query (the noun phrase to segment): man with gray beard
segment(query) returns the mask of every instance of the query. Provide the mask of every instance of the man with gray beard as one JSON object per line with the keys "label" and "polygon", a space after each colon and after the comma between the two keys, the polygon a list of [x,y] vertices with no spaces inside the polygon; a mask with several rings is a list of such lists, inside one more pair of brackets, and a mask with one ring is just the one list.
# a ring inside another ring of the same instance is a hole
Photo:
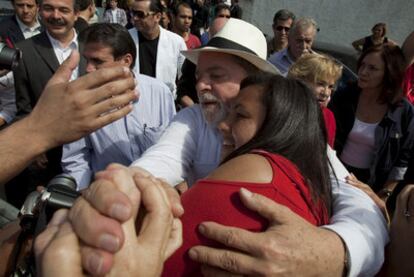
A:
{"label": "man with gray beard", "polygon": [[[199,230],[202,235],[228,246],[229,249],[218,249],[202,246],[193,247],[189,253],[192,259],[208,265],[210,276],[218,276],[224,270],[243,275],[259,275],[268,276],[283,272],[287,275],[296,276],[341,276],[342,274],[372,276],[379,270],[383,260],[384,245],[387,241],[386,223],[376,205],[362,192],[341,181],[332,178],[333,215],[330,224],[322,228],[311,226],[288,209],[274,205],[259,205],[260,197],[253,195],[250,200],[243,203],[269,220],[269,225],[265,232],[256,233],[211,222],[201,223]],[[194,181],[205,177],[218,166],[225,142],[219,133],[217,124],[225,113],[225,108],[238,95],[241,81],[250,74],[259,71],[277,73],[276,69],[265,60],[267,51],[266,41],[261,31],[249,23],[236,19],[230,19],[223,28],[211,39],[206,47],[184,52],[185,57],[197,65],[197,92],[201,103],[180,111],[167,128],[157,144],[148,149],[130,168],[131,174],[139,170],[141,175],[145,170],[173,185],[185,180],[191,185]],[[114,209],[126,216],[131,210],[127,206],[129,201],[115,196],[117,189],[107,186],[101,190],[90,191],[74,205],[70,213],[75,231],[85,244],[102,249],[94,252],[99,260],[99,267],[91,268],[89,264],[84,264],[87,270],[93,273],[103,274],[103,264],[106,264],[108,256],[102,256],[102,250],[106,249],[107,253],[114,253],[121,247],[123,239],[119,234],[123,232],[120,223],[114,224],[114,219],[122,220],[111,214]],[[87,223],[93,213],[97,221],[108,223],[99,225]]]}

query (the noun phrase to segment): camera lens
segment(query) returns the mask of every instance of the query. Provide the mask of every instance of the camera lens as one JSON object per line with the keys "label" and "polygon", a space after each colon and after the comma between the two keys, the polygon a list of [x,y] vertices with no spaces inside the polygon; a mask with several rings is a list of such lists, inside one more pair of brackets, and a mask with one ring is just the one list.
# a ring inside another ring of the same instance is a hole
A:
{"label": "camera lens", "polygon": [[22,54],[20,50],[16,49],[10,48],[5,44],[1,42],[0,43],[0,69],[6,69],[11,70],[15,68],[18,64],[21,58]]}
{"label": "camera lens", "polygon": [[47,188],[48,191],[53,190],[57,186],[58,188],[70,191],[76,191],[77,186],[76,183],[75,179],[71,176],[67,174],[59,174],[49,181]]}

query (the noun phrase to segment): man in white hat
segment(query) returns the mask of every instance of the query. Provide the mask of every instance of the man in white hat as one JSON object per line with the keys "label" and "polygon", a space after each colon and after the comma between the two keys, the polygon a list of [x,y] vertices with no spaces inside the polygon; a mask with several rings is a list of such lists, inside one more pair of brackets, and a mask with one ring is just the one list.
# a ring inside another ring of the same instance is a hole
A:
{"label": "man in white hat", "polygon": [[[280,271],[295,276],[315,275],[320,276],[339,276],[347,271],[351,275],[374,275],[379,269],[383,260],[383,248],[388,239],[385,221],[376,205],[362,192],[342,182],[340,186],[336,186],[337,182],[333,182],[333,216],[331,220],[333,224],[319,228],[310,225],[286,208],[266,203],[259,197],[251,197],[248,207],[256,211],[269,220],[269,228],[263,233],[253,233],[243,230],[211,223],[203,224],[203,235],[228,245],[232,250],[215,249],[199,246],[190,251],[191,258],[214,267],[208,267],[210,273],[215,277],[222,268],[241,275],[270,275]],[[197,88],[200,104],[180,111],[175,117],[158,142],[144,153],[140,159],[133,163],[132,168],[139,167],[174,185],[186,180],[190,186],[196,180],[204,177],[219,165],[222,139],[216,126],[226,113],[226,106],[237,96],[241,80],[252,73],[260,71],[278,73],[274,66],[266,61],[267,46],[266,41],[261,31],[249,23],[236,19],[231,19],[203,48],[184,52],[187,59],[197,64]],[[87,192],[88,205],[82,199],[75,204],[72,216],[76,216],[73,228],[86,244],[108,250],[113,253],[121,246],[123,238],[118,235],[121,227],[114,222],[100,225],[83,222],[92,213],[106,222],[104,216],[115,207],[118,212],[128,213],[128,209],[124,210],[125,202],[116,200],[115,194],[109,193],[111,188]],[[96,257],[100,257],[101,264],[107,262],[107,257],[100,252],[96,252]],[[93,273],[95,268],[85,268]]]}

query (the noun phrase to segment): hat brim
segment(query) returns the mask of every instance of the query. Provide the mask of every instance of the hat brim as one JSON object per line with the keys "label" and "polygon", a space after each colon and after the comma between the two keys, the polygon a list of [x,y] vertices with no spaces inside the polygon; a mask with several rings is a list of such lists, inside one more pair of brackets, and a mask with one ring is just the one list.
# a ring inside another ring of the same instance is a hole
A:
{"label": "hat brim", "polygon": [[228,54],[232,55],[237,56],[247,61],[262,71],[271,73],[281,75],[279,70],[273,65],[267,61],[261,58],[254,54],[249,53],[245,51],[240,50],[228,49],[219,48],[208,46],[200,48],[184,51],[180,51],[186,58],[196,65],[197,65],[199,54],[203,52],[212,52]]}

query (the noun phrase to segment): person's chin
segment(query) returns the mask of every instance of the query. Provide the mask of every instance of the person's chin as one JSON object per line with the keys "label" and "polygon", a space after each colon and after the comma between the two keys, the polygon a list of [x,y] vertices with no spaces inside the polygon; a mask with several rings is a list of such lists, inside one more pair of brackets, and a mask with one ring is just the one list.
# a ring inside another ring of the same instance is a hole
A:
{"label": "person's chin", "polygon": [[221,147],[221,161],[222,161],[228,157],[228,155],[230,155],[235,149],[235,148],[234,144],[231,144],[223,143]]}
{"label": "person's chin", "polygon": [[358,79],[358,86],[361,88],[363,88],[367,86],[367,81],[366,81],[362,79]]}

